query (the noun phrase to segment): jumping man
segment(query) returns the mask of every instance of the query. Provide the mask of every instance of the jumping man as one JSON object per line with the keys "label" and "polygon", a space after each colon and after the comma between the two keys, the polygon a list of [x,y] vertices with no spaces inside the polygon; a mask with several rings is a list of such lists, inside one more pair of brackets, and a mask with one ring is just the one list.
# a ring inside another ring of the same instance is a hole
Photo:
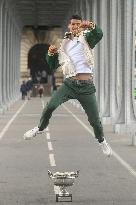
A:
{"label": "jumping man", "polygon": [[60,105],[70,99],[77,99],[80,103],[88,116],[88,120],[94,131],[95,137],[98,141],[102,149],[103,153],[109,156],[113,153],[105,138],[104,137],[103,128],[99,116],[95,93],[96,91],[95,87],[93,83],[94,58],[94,48],[98,42],[102,39],[103,34],[101,28],[92,22],[87,20],[82,20],[80,16],[74,15],[68,20],[68,28],[69,32],[66,32],[64,38],[62,42],[59,51],[56,46],[52,45],[49,48],[47,57],[47,61],[51,69],[55,69],[61,65],[65,79],[63,83],[60,87],[52,97],[45,107],[41,116],[38,126],[33,128],[32,130],[27,131],[24,135],[24,139],[30,139],[36,136],[39,131],[43,131],[48,125],[53,111]]}

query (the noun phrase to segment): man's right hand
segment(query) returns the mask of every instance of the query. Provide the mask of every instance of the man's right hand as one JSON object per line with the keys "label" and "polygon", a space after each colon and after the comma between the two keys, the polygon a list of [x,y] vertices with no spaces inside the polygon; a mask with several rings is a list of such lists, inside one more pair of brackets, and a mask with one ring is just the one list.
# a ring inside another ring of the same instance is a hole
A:
{"label": "man's right hand", "polygon": [[57,52],[57,47],[54,45],[50,45],[48,50],[49,52],[49,53],[53,54]]}

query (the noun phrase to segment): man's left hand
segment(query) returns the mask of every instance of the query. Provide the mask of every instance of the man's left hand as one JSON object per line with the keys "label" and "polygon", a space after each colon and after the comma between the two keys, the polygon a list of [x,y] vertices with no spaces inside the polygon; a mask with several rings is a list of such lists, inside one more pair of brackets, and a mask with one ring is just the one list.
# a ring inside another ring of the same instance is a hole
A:
{"label": "man's left hand", "polygon": [[92,22],[87,20],[83,20],[81,24],[81,28],[85,29],[90,28],[94,28],[95,24]]}

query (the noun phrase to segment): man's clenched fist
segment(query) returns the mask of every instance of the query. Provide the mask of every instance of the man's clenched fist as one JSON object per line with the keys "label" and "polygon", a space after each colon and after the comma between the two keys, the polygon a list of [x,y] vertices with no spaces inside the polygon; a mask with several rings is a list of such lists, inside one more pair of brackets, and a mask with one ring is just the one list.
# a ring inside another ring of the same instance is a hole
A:
{"label": "man's clenched fist", "polygon": [[52,53],[53,54],[57,52],[57,47],[54,45],[50,45],[49,50],[48,48],[49,53]]}

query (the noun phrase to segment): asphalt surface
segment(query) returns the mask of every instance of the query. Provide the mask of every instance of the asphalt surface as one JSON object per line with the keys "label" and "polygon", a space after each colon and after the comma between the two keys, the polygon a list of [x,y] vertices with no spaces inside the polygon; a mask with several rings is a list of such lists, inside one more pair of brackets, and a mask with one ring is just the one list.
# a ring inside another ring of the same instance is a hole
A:
{"label": "asphalt surface", "polygon": [[104,125],[105,136],[108,142],[111,146],[113,150],[113,156],[109,158],[104,155],[100,147],[94,137],[92,129],[88,123],[86,115],[77,102],[73,101],[68,102],[62,105],[56,110],[54,112],[47,130],[42,134],[38,134],[33,140],[24,140],[23,137],[24,132],[36,126],[39,120],[43,107],[50,98],[33,98],[28,101],[19,101],[12,105],[8,111],[4,115],[0,115],[0,205],[52,205],[60,203],[63,204],[68,204],[68,202],[56,202],[55,194],[57,189],[54,187],[53,182],[48,176],[47,171],[49,170],[53,172],[60,171],[75,171],[80,170],[80,173],[73,186],[67,188],[67,192],[72,193],[73,199],[71,203],[75,205],[136,205],[136,147],[131,145],[131,140],[129,136],[125,135],[118,135],[113,133],[111,125]]}

